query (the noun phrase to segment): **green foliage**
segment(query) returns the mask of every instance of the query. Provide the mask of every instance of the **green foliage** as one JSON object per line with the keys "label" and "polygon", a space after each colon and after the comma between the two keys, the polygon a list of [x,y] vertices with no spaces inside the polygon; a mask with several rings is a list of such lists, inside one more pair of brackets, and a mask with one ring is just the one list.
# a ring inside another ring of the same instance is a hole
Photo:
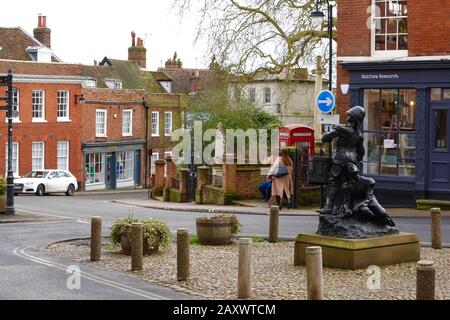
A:
{"label": "green foliage", "polygon": [[262,243],[266,242],[266,239],[265,239],[261,237],[255,237],[251,238],[253,243]]}
{"label": "green foliage", "polygon": [[198,237],[190,237],[190,244],[193,245],[201,245],[200,241],[199,241]]}
{"label": "green foliage", "polygon": [[224,214],[220,215],[217,215],[210,218],[211,220],[222,221],[226,221],[231,223],[231,231],[233,235],[234,235],[240,232],[241,225],[236,215],[229,215]]}
{"label": "green foliage", "polygon": [[0,195],[5,195],[7,191],[7,180],[2,176],[0,176]]}
{"label": "green foliage", "polygon": [[131,227],[133,223],[137,223],[141,222],[144,226],[144,241],[147,241],[150,246],[159,240],[159,244],[161,248],[166,248],[170,246],[171,240],[171,235],[170,230],[164,222],[152,219],[148,220],[140,220],[133,218],[132,213],[125,219],[119,219],[115,221],[111,229],[110,236],[112,243],[117,244],[121,244],[121,235],[127,234],[131,239]]}

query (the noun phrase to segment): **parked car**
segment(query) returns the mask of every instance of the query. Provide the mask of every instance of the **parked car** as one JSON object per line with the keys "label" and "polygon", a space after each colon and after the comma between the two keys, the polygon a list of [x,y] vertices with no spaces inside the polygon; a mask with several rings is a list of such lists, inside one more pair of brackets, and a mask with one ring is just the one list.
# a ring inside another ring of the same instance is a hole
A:
{"label": "parked car", "polygon": [[69,171],[59,170],[37,170],[31,172],[23,177],[14,179],[14,193],[16,196],[20,194],[35,194],[39,196],[43,196],[50,193],[64,193],[68,196],[73,196],[79,187],[76,179]]}

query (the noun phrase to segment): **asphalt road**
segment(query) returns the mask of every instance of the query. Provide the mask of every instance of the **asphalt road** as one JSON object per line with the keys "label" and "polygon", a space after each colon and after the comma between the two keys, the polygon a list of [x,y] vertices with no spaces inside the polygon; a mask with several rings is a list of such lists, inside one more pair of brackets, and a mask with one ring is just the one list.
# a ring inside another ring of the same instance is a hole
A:
{"label": "asphalt road", "polygon": [[[173,231],[179,228],[186,228],[195,233],[195,218],[206,214],[202,213],[172,212],[145,208],[131,207],[112,203],[111,200],[146,199],[146,193],[126,193],[122,194],[85,195],[73,197],[57,196],[42,197],[28,196],[21,196],[16,198],[16,204],[18,209],[80,219],[87,221],[93,216],[102,216],[107,229],[116,218],[123,218],[132,212],[135,217],[160,219],[166,222]],[[280,221],[280,237],[294,237],[301,233],[313,233],[317,231],[318,217],[291,217],[281,216]],[[431,240],[430,227],[430,218],[396,218],[395,221],[402,232],[417,233],[423,242],[428,244]],[[269,216],[243,215],[238,215],[242,225],[242,235],[268,236]],[[450,219],[443,217],[442,226],[443,243],[450,243]]]}

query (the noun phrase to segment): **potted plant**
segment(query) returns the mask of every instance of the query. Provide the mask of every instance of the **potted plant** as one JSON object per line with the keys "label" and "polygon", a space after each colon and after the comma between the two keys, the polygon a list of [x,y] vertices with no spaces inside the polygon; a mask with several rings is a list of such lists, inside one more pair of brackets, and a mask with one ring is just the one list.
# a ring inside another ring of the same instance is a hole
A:
{"label": "potted plant", "polygon": [[6,209],[7,201],[7,183],[6,179],[2,176],[0,176],[0,213],[5,213]]}
{"label": "potted plant", "polygon": [[112,227],[110,236],[111,240],[114,244],[120,244],[122,249],[122,254],[131,255],[131,224],[140,222],[144,224],[143,245],[144,254],[149,255],[158,253],[161,248],[167,248],[170,244],[170,231],[166,224],[163,222],[155,220],[144,220],[140,221],[131,215],[130,215],[125,219],[120,219],[115,221]]}
{"label": "potted plant", "polygon": [[240,231],[240,223],[235,215],[218,215],[210,218],[206,217],[201,217],[196,220],[197,236],[200,244],[205,245],[226,245],[231,243],[234,235]]}

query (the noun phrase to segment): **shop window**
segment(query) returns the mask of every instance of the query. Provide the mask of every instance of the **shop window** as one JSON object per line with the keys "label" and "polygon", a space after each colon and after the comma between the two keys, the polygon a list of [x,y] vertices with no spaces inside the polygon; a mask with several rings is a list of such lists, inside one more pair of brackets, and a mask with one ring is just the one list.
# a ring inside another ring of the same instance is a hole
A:
{"label": "shop window", "polygon": [[374,21],[374,30],[373,34],[374,40],[374,51],[391,51],[408,50],[408,23],[407,0],[400,1],[384,0],[374,0],[374,13],[373,17]]}
{"label": "shop window", "polygon": [[117,155],[116,168],[116,172],[117,180],[120,181],[134,180],[134,151],[128,151],[126,152],[118,152]]}
{"label": "shop window", "polygon": [[450,89],[444,89],[443,92],[443,99],[446,100],[450,100]]}
{"label": "shop window", "polygon": [[431,91],[431,101],[438,101],[442,100],[442,89],[440,88],[432,88]]}
{"label": "shop window", "polygon": [[438,110],[436,111],[435,112],[435,131],[434,147],[437,149],[446,150],[448,145],[448,116],[447,110]]}
{"label": "shop window", "polygon": [[105,183],[105,154],[101,153],[93,153],[89,154],[86,154],[85,161],[85,181],[86,185],[95,184],[101,184]]}
{"label": "shop window", "polygon": [[366,154],[364,160],[364,174],[388,176],[398,176],[415,177],[415,161],[416,155],[415,142],[416,134],[415,130],[416,116],[416,90],[404,89],[369,89],[364,91],[364,104],[367,116],[365,121],[364,128]]}

